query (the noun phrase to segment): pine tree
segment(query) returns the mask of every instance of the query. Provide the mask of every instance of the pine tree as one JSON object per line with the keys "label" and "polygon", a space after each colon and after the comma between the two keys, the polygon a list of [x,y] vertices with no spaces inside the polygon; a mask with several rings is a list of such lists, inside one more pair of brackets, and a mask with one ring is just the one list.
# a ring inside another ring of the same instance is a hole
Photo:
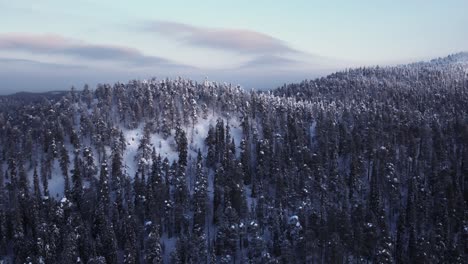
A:
{"label": "pine tree", "polygon": [[76,154],[75,153],[74,166],[72,173],[72,177],[73,189],[71,193],[71,196],[74,202],[79,209],[82,204],[83,200],[83,189],[82,168],[82,162],[78,155]]}
{"label": "pine tree", "polygon": [[207,138],[205,140],[205,144],[207,145],[208,151],[207,149],[206,165],[209,167],[213,167],[216,163],[217,159],[216,161],[216,137],[214,128],[211,126],[210,125],[208,132]]}
{"label": "pine tree", "polygon": [[159,231],[159,227],[152,223],[151,223],[149,227],[149,231],[146,243],[146,251],[145,255],[146,263],[149,264],[159,264],[163,262],[162,248],[161,248]]}
{"label": "pine tree", "polygon": [[111,175],[111,181],[112,191],[117,191],[121,189],[122,187],[123,178],[122,165],[122,153],[120,149],[115,147],[114,148],[112,154]]}
{"label": "pine tree", "polygon": [[104,161],[101,165],[99,181],[99,185],[98,202],[101,203],[104,211],[104,215],[108,215],[108,212],[110,204],[109,178],[108,173],[107,163]]}
{"label": "pine tree", "polygon": [[147,169],[151,154],[152,149],[151,148],[151,128],[152,124],[150,123],[146,123],[144,128],[143,130],[143,134],[138,147],[138,153],[136,157],[135,158],[138,164],[140,170],[143,169]]}
{"label": "pine tree", "polygon": [[193,197],[194,207],[194,229],[199,229],[203,230],[205,225],[205,220],[207,208],[208,198],[207,194],[208,182],[205,172],[203,170],[203,158],[200,149],[198,151],[196,169],[194,193]]}
{"label": "pine tree", "polygon": [[97,170],[96,166],[94,162],[95,160],[93,156],[93,153],[91,149],[92,148],[86,147],[83,150],[83,178],[86,179],[90,179],[96,175],[97,171]]}
{"label": "pine tree", "polygon": [[[35,165],[33,175],[33,182],[34,196],[37,201],[40,201],[41,199],[41,190],[39,186],[39,175],[37,173],[37,168]],[[2,187],[0,185],[0,187],[1,189]],[[0,184],[1,185],[2,183],[0,183]],[[1,178],[0,180],[1,181]]]}
{"label": "pine tree", "polygon": [[77,240],[76,239],[78,234],[75,233],[72,226],[70,222],[68,222],[65,228],[62,233],[63,234],[62,245],[63,249],[62,253],[60,257],[60,261],[62,261],[65,263],[82,263],[78,260],[80,259],[78,252],[77,244]]}
{"label": "pine tree", "polygon": [[252,179],[251,178],[251,164],[250,149],[249,142],[244,137],[240,143],[240,149],[241,149],[240,153],[241,157],[240,156],[244,179],[244,183],[247,185],[251,184]]}
{"label": "pine tree", "polygon": [[115,235],[112,224],[108,221],[104,213],[104,204],[99,202],[95,212],[93,232],[95,241],[96,253],[99,256],[103,256],[106,260],[107,263],[117,263],[117,243]]}
{"label": "pine tree", "polygon": [[188,143],[185,131],[182,128],[178,127],[176,129],[176,133],[175,140],[176,138],[177,147],[179,155],[179,162],[178,160],[179,166],[186,168],[187,164],[187,149]]}
{"label": "pine tree", "polygon": [[6,255],[7,238],[6,214],[7,203],[5,190],[4,181],[5,181],[3,173],[1,167],[0,170],[0,255]]}
{"label": "pine tree", "polygon": [[128,217],[125,222],[125,237],[126,237],[124,249],[124,258],[123,262],[126,264],[134,264],[139,263],[139,258],[137,248],[137,242],[135,230],[134,225],[135,224],[133,219],[132,216],[128,216]]}

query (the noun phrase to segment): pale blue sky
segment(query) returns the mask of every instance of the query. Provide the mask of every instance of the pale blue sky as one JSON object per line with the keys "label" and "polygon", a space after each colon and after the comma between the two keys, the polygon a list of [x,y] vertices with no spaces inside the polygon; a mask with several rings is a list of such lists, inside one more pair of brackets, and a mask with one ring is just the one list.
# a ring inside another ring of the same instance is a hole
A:
{"label": "pale blue sky", "polygon": [[45,90],[68,89],[72,85],[79,87],[86,83],[125,81],[132,78],[163,77],[183,76],[202,80],[206,74],[210,79],[239,83],[248,88],[272,88],[283,83],[320,76],[336,70],[354,66],[381,64],[395,64],[428,59],[468,50],[468,0],[452,1],[419,0],[407,1],[264,1],[210,1],[112,1],[102,0],[62,1],[52,0],[32,1],[18,0],[12,1],[0,0],[0,78],[4,81],[0,86],[0,93],[8,93],[20,90]]}

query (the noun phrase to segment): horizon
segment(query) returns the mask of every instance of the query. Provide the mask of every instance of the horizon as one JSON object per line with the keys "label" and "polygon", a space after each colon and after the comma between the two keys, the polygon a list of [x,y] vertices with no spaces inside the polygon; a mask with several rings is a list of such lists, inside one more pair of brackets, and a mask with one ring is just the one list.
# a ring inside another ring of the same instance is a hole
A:
{"label": "horizon", "polygon": [[265,91],[273,90],[290,83],[299,83],[306,80],[315,80],[324,77],[328,76],[331,74],[348,70],[353,69],[364,67],[396,67],[405,65],[409,65],[415,63],[419,63],[430,62],[434,60],[447,58],[447,57],[459,54],[468,54],[468,51],[460,51],[460,52],[449,54],[447,56],[432,58],[433,59],[415,61],[399,64],[389,65],[381,65],[377,64],[373,65],[357,65],[353,67],[338,69],[334,71],[313,77],[309,78],[298,79],[294,79],[289,82],[285,82],[281,84],[274,86],[257,89],[253,87],[250,88],[238,83],[228,82],[221,80],[215,80],[208,78],[208,76],[198,78],[200,79],[190,78],[185,78],[181,76],[151,76],[139,78],[131,78],[124,80],[110,80],[107,82],[98,82],[92,85],[88,83],[84,83],[82,87],[78,87],[72,84],[72,85],[68,87],[63,89],[36,91],[26,91],[20,90],[5,94],[1,93],[1,86],[0,89],[0,96],[13,96],[19,94],[45,94],[58,92],[59,93],[66,93],[73,89],[76,91],[82,91],[85,85],[89,86],[90,90],[95,90],[98,85],[105,84],[110,84],[121,83],[125,84],[130,82],[134,80],[141,81],[145,81],[153,79],[160,80],[168,79],[171,80],[175,80],[179,78],[190,80],[200,83],[206,80],[211,82],[222,83],[227,83],[233,85],[238,85],[242,89],[246,90]]}
{"label": "horizon", "polygon": [[287,83],[320,77],[344,69],[366,66],[389,66],[429,60],[468,50],[467,18],[462,11],[468,9],[468,3],[463,1],[444,3],[438,1],[377,3],[366,1],[355,3],[341,2],[337,4],[301,1],[294,5],[282,3],[248,3],[244,1],[233,3],[222,3],[210,1],[199,3],[184,3],[184,8],[179,8],[176,3],[142,1],[137,4],[83,1],[71,8],[59,1],[50,0],[37,3],[0,1],[0,12],[4,21],[0,26],[0,77],[3,81],[0,87],[0,94],[11,94],[19,92],[41,92],[59,90],[68,90],[73,86],[79,90],[86,84],[93,88],[99,83],[126,82],[133,79],[180,77],[201,81],[207,78],[214,81],[231,83],[249,89],[261,90],[272,89]]}

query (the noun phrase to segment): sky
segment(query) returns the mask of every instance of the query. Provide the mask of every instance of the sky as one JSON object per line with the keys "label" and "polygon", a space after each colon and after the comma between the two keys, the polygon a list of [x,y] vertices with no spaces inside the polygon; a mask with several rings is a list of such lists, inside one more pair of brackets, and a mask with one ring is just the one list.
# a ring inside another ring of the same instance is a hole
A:
{"label": "sky", "polygon": [[186,77],[200,81],[205,79],[228,82],[250,89],[263,89],[274,88],[283,84],[314,78],[351,67],[374,65],[392,65],[424,60],[468,50],[468,1],[405,0],[381,1],[370,0],[352,1],[315,1],[307,0],[273,1],[259,0],[213,1],[209,0],[189,1],[185,0],[161,1],[80,0],[74,1],[44,0],[38,1],[14,0],[0,0],[0,94],[28,91],[68,90],[74,85],[78,90],[86,83],[94,87],[97,83],[126,82],[131,79]]}

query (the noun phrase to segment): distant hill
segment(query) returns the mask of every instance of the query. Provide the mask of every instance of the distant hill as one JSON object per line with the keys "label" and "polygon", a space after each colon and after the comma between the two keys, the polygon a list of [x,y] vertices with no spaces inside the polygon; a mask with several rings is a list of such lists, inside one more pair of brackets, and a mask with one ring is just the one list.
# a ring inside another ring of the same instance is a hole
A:
{"label": "distant hill", "polygon": [[443,58],[439,58],[431,60],[430,63],[434,63],[451,64],[468,64],[468,52],[458,52],[460,53],[456,53]]}
{"label": "distant hill", "polygon": [[9,95],[0,95],[0,98],[8,98],[16,100],[29,101],[34,101],[39,100],[42,98],[53,99],[57,100],[66,95],[70,91],[51,91],[47,92],[41,92],[37,93],[29,92],[20,92]]}

